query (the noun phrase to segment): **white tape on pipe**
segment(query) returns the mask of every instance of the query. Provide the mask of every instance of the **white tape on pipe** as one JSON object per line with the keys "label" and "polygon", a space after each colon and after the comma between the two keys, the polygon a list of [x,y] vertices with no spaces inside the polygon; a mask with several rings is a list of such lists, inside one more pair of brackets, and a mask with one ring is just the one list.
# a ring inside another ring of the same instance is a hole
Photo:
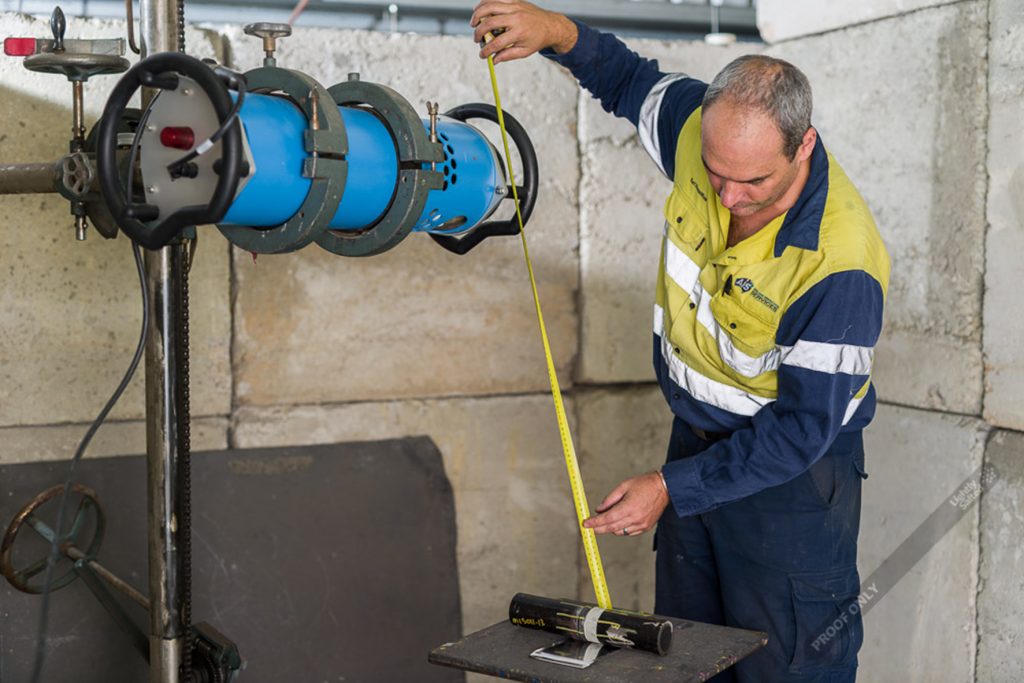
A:
{"label": "white tape on pipe", "polygon": [[600,642],[597,636],[597,628],[598,622],[605,610],[600,607],[594,607],[589,610],[584,618],[583,625],[583,632],[585,640],[589,642],[596,643]]}

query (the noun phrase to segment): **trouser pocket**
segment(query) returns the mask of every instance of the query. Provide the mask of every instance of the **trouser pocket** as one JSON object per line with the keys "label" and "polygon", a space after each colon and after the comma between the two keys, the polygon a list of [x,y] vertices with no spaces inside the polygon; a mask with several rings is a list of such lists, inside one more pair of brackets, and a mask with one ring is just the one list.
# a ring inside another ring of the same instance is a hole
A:
{"label": "trouser pocket", "polygon": [[847,665],[853,660],[863,641],[863,629],[859,603],[857,599],[859,592],[859,578],[855,567],[819,572],[792,574],[789,577],[795,625],[795,641],[793,645],[790,672],[803,673]]}

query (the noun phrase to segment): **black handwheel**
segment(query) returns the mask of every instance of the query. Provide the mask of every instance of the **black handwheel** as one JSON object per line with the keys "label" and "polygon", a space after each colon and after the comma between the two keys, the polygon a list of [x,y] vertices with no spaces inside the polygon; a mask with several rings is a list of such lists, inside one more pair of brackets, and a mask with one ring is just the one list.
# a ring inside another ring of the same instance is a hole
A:
{"label": "black handwheel", "polygon": [[[505,126],[510,139],[518,151],[523,164],[523,174],[522,185],[516,186],[524,227],[529,221],[536,203],[539,185],[539,174],[537,158],[533,145],[526,131],[514,117],[503,111]],[[514,215],[510,219],[502,221],[497,220],[484,222],[462,237],[447,235],[430,234],[434,241],[447,250],[456,254],[464,255],[488,237],[517,235],[520,231],[517,219]],[[473,119],[484,119],[498,123],[497,110],[493,105],[481,103],[468,103],[447,111],[445,115],[463,122]],[[511,201],[513,197],[511,186],[505,198]],[[511,160],[506,160],[509,176],[511,176]]]}
{"label": "black handwheel", "polygon": [[236,119],[221,138],[221,171],[209,204],[182,207],[160,221],[158,207],[133,201],[125,196],[116,159],[118,129],[124,111],[135,92],[142,86],[171,90],[177,88],[180,76],[190,77],[204,90],[222,126],[231,115],[233,104],[226,86],[210,67],[197,59],[178,52],[166,52],[151,56],[139,62],[124,75],[113,90],[107,102],[99,125],[97,145],[97,167],[102,194],[117,225],[131,238],[147,249],[158,249],[165,246],[186,228],[197,225],[217,223],[225,216],[237,191],[242,160],[242,142],[240,126]]}

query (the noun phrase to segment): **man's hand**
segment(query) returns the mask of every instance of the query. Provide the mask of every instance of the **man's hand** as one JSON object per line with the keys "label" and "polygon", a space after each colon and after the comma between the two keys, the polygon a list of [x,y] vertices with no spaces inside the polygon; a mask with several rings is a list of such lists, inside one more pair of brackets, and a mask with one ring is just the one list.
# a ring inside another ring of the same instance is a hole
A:
{"label": "man's hand", "polygon": [[475,28],[474,38],[477,43],[482,43],[487,33],[501,33],[481,49],[480,57],[485,58],[493,54],[495,63],[524,58],[549,46],[561,55],[567,52],[576,44],[578,36],[577,26],[564,15],[544,10],[524,0],[482,0],[475,9],[469,25]]}
{"label": "man's hand", "polygon": [[653,472],[626,480],[617,486],[601,503],[596,509],[599,514],[584,521],[584,527],[591,528],[598,534],[613,533],[623,535],[636,535],[654,527],[669,502],[669,497],[661,473]]}

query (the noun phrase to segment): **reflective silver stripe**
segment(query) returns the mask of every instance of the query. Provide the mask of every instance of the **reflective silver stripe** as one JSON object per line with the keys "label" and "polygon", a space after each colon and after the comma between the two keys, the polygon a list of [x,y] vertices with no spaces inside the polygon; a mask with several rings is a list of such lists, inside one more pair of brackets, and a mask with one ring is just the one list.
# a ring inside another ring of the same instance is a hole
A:
{"label": "reflective silver stripe", "polygon": [[[673,352],[671,342],[664,337],[664,312],[661,306],[654,304],[654,333],[661,338],[661,354],[668,367],[671,379],[681,388],[695,398],[709,404],[734,413],[751,416],[774,400],[756,396],[706,377],[685,365]],[[842,425],[846,425],[851,421],[867,394],[863,397],[851,399],[844,414]]]}
{"label": "reflective silver stripe", "polygon": [[851,400],[844,415],[842,426],[848,424],[852,419],[857,410],[863,401],[864,397],[859,398],[855,398]]}
{"label": "reflective silver stripe", "polygon": [[688,77],[683,74],[673,74],[664,77],[654,85],[642,104],[638,124],[638,131],[641,142],[644,148],[656,163],[663,174],[668,175],[662,162],[659,137],[658,136],[658,121],[663,99],[669,86],[677,81]]}
{"label": "reflective silver stripe", "polygon": [[674,354],[671,342],[658,328],[658,321],[662,319],[662,308],[655,305],[655,333],[660,333],[662,356],[668,367],[670,378],[681,388],[697,400],[733,413],[746,416],[752,416],[765,406],[772,403],[774,399],[756,396],[736,387],[731,386],[706,377],[687,365]]}
{"label": "reflective silver stripe", "polygon": [[718,323],[714,317],[710,307],[710,296],[700,283],[699,277],[701,272],[699,266],[670,240],[666,238],[665,257],[666,273],[690,298],[697,308],[697,320],[715,340],[722,361],[742,376],[751,378],[772,370],[776,370],[779,364],[781,353],[779,348],[773,348],[758,357],[752,357],[735,346],[730,336]]}
{"label": "reflective silver stripe", "polygon": [[[661,354],[668,368],[671,379],[681,388],[695,398],[709,404],[734,413],[751,416],[774,400],[756,396],[706,377],[687,366],[675,355],[670,341],[664,337],[664,309],[655,303],[654,308],[654,332],[661,340]],[[851,421],[867,394],[863,397],[851,399],[844,414],[842,425],[846,425]]]}
{"label": "reflective silver stripe", "polygon": [[841,373],[856,375],[870,375],[873,357],[873,347],[798,340],[796,345],[779,347],[782,352],[782,364],[830,374]]}

